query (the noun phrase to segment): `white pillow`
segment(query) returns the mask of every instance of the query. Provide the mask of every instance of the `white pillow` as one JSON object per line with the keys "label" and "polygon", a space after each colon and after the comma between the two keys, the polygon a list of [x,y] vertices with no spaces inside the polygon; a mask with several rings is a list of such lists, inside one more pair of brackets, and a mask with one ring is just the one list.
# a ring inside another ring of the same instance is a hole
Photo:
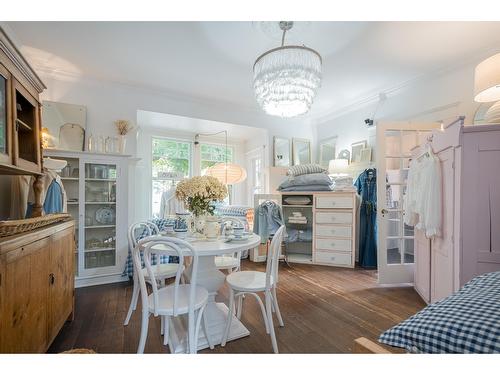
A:
{"label": "white pillow", "polygon": [[306,196],[296,196],[292,197],[287,197],[283,199],[284,203],[285,203],[289,205],[307,205],[311,203],[311,198]]}

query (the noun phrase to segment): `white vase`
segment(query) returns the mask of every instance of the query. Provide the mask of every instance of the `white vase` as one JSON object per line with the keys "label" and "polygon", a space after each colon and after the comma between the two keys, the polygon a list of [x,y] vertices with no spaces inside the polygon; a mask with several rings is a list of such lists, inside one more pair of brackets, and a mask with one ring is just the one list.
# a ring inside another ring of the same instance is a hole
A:
{"label": "white vase", "polygon": [[119,144],[118,151],[123,154],[125,153],[126,143],[126,136],[124,135],[119,135],[119,141],[118,139]]}
{"label": "white vase", "polygon": [[203,227],[203,232],[207,239],[208,240],[216,240],[219,236],[221,227],[218,218],[214,216],[207,216],[205,220],[204,229]]}

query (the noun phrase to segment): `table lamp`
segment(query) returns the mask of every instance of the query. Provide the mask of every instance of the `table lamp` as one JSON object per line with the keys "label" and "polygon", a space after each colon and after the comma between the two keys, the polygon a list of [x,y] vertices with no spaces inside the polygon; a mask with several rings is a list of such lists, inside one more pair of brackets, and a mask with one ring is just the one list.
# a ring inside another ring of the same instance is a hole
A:
{"label": "table lamp", "polygon": [[486,102],[497,102],[488,109],[485,115],[485,120],[489,123],[500,123],[500,53],[496,54],[497,55],[492,56],[478,64],[475,70],[474,81],[474,100],[481,103]]}
{"label": "table lamp", "polygon": [[347,175],[348,161],[347,159],[334,159],[329,161],[329,166],[328,170],[330,175],[339,176],[343,175]]}

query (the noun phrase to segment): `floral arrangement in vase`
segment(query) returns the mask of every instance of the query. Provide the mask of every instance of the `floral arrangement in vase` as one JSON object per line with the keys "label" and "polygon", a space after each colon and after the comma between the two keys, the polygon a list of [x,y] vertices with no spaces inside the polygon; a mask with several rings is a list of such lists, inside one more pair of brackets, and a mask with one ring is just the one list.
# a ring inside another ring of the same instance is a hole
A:
{"label": "floral arrangement in vase", "polygon": [[214,207],[210,204],[214,201],[221,201],[225,199],[228,193],[226,186],[213,176],[197,176],[191,178],[182,180],[177,184],[176,193],[176,197],[184,202],[186,207],[194,216],[213,215]]}
{"label": "floral arrangement in vase", "polygon": [[115,126],[116,126],[119,137],[119,150],[120,154],[125,152],[126,140],[126,136],[130,131],[134,129],[135,128],[129,124],[131,123],[127,120],[118,120],[114,121]]}

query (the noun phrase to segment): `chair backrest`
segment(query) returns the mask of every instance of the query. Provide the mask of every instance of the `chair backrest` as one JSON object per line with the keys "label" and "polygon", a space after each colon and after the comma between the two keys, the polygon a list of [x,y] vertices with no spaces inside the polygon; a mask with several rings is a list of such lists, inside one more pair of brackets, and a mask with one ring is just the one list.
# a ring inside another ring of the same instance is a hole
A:
{"label": "chair backrest", "polygon": [[151,230],[151,234],[154,235],[158,235],[160,234],[160,230],[158,226],[153,221],[149,220],[146,221],[146,222],[148,226],[149,226]]}
{"label": "chair backrest", "polygon": [[270,244],[267,257],[266,272],[266,289],[269,289],[271,286],[271,275],[275,284],[278,282],[279,257],[281,245],[283,239],[285,228],[283,224],[275,233]]}
{"label": "chair backrest", "polygon": [[[179,298],[178,295],[181,278],[185,263],[183,259],[187,256],[192,256],[192,262],[191,264],[192,270],[190,282],[189,305],[190,314],[194,309],[195,291],[198,263],[198,254],[191,244],[181,239],[157,236],[151,236],[139,241],[139,247],[143,247],[144,261],[146,269],[151,280],[156,280],[156,267],[152,266],[151,261],[153,253],[158,257],[161,255],[178,256],[179,260],[179,264],[173,285],[174,289],[173,304],[173,315],[177,316]],[[153,297],[153,307],[154,315],[157,316],[159,307],[159,291],[157,283],[152,282],[151,285]],[[146,307],[148,304],[148,296],[144,273],[139,273],[139,281],[141,289],[141,297],[144,296],[142,302]],[[135,252],[134,262],[140,265],[140,249]]]}
{"label": "chair backrest", "polygon": [[132,250],[136,247],[139,240],[138,238],[142,236],[147,237],[154,235],[158,235],[160,231],[159,232],[158,226],[154,223],[150,221],[138,221],[129,226],[128,237],[129,246]]}

